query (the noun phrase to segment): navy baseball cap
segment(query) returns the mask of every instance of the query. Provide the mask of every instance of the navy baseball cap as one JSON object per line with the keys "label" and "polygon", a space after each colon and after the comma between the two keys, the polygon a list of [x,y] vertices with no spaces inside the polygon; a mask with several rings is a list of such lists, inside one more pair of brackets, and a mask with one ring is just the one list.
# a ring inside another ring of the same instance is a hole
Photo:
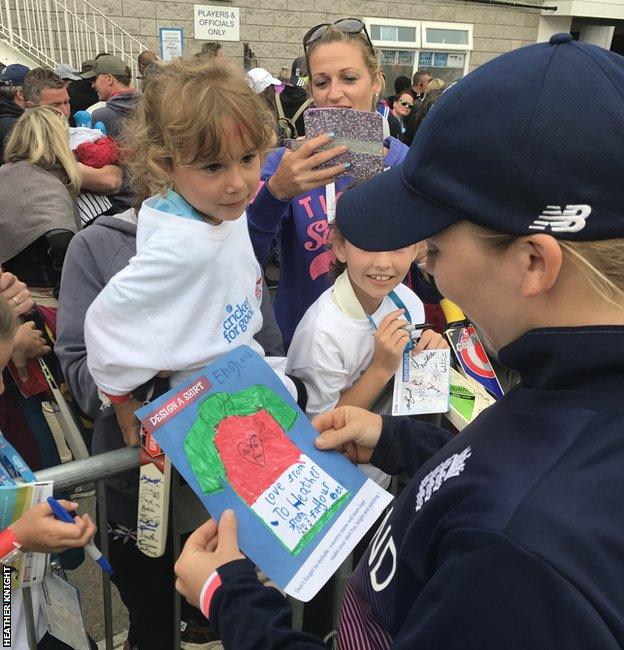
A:
{"label": "navy baseball cap", "polygon": [[18,64],[10,64],[4,68],[0,74],[0,86],[22,86],[25,78],[30,69],[24,65]]}
{"label": "navy baseball cap", "polygon": [[556,34],[547,42],[520,48],[485,63],[444,92],[423,121],[402,164],[344,192],[337,204],[336,220],[343,236],[355,246],[369,251],[394,250],[420,241],[463,219],[497,231],[519,236],[542,232],[567,240],[599,240],[624,236],[624,57],[596,46],[573,41],[570,34]]}

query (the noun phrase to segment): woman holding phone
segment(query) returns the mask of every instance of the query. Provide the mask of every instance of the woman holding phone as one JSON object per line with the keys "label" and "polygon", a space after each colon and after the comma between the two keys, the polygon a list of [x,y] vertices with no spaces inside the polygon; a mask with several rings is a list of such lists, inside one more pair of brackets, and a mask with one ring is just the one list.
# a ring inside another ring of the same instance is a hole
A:
{"label": "woman holding phone", "polygon": [[[325,186],[335,181],[337,195],[351,183],[347,178],[336,178],[348,170],[349,163],[337,165],[323,170],[314,169],[319,165],[346,151],[346,147],[334,147],[325,152],[314,153],[322,146],[331,142],[333,135],[329,134],[312,139],[294,152],[280,148],[268,156],[262,170],[263,186],[247,211],[250,233],[255,252],[261,264],[265,265],[275,242],[279,242],[281,277],[274,305],[277,319],[287,349],[295,329],[308,307],[331,285],[329,270],[334,257],[328,245],[330,233],[327,221]],[[345,108],[373,112],[384,81],[377,55],[363,23],[358,19],[340,19],[335,23],[318,25],[308,31],[303,42],[310,79],[310,91],[317,108]],[[389,138],[385,161],[389,167],[399,164],[408,149],[396,139]]]}

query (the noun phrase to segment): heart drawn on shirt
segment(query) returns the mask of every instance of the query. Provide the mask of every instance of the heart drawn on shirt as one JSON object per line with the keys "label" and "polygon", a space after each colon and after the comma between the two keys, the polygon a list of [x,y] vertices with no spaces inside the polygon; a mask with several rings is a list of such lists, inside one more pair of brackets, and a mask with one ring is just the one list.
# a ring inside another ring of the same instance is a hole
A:
{"label": "heart drawn on shirt", "polygon": [[242,442],[238,444],[238,452],[244,459],[252,463],[262,466],[266,465],[266,460],[262,441],[257,434],[252,434],[249,439],[249,443]]}

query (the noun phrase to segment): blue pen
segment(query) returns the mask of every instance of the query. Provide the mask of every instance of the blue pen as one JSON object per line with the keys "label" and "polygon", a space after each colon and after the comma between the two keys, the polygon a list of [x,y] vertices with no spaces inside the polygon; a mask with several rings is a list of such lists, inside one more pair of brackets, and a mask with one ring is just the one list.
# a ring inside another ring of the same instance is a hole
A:
{"label": "blue pen", "polygon": [[[98,564],[106,573],[110,574],[114,573],[110,564],[95,545],[92,539],[84,546],[85,554]],[[75,523],[74,518],[71,514],[67,512],[63,506],[56,500],[50,496],[47,500],[56,518],[61,521],[68,523]]]}

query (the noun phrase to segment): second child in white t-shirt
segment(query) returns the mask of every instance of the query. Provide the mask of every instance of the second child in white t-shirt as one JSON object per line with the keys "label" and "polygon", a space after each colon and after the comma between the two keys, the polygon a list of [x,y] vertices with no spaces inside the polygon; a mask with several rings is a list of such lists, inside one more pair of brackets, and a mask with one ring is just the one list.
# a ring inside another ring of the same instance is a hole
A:
{"label": "second child in white t-shirt", "polygon": [[[369,409],[398,368],[410,336],[405,327],[406,323],[418,324],[424,322],[424,306],[414,292],[402,283],[417,254],[417,244],[394,251],[363,251],[345,239],[334,224],[333,248],[340,267],[346,267],[333,286],[326,290],[307,311],[297,328],[288,351],[287,372],[303,381],[308,391],[307,412],[309,418],[339,406],[352,405]],[[443,337],[427,328],[414,345],[413,354],[428,349],[449,347]],[[389,482],[389,476],[369,465],[360,465],[366,474],[385,487]]]}

